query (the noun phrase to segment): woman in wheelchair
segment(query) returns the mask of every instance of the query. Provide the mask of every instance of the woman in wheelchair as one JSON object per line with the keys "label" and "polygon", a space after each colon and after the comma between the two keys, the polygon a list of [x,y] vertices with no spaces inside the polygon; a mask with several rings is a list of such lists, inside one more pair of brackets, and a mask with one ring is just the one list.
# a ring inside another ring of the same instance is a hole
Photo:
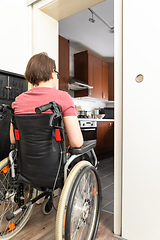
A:
{"label": "woman in wheelchair", "polygon": [[[46,104],[54,100],[60,107],[62,112],[64,124],[65,126],[65,130],[68,136],[71,147],[78,147],[82,146],[83,142],[83,138],[80,130],[79,125],[77,118],[76,112],[73,101],[69,94],[67,92],[61,91],[56,89],[57,85],[57,74],[59,74],[56,69],[55,61],[47,56],[48,55],[44,53],[40,53],[35,55],[30,59],[26,68],[25,76],[26,80],[35,87],[28,91],[23,93],[17,97],[12,105],[15,114],[22,115],[35,114],[35,108],[42,105]],[[11,135],[11,143],[14,143],[13,135]],[[51,113],[51,110],[49,110],[44,113]]]}
{"label": "woman in wheelchair", "polygon": [[[94,150],[96,143],[93,141],[83,143],[83,139],[72,98],[65,92],[56,89],[57,79],[57,73],[54,60],[50,58],[44,52],[33,56],[29,61],[25,73],[25,78],[35,87],[18,96],[12,106],[12,121],[10,129],[10,135],[11,143],[16,145],[14,150],[10,152],[9,157],[0,162],[0,239],[9,239],[16,235],[24,226],[27,222],[33,210],[36,201],[45,196],[42,208],[43,214],[48,214],[52,209],[53,204],[54,190],[58,188],[62,190],[59,202],[56,219],[56,229],[54,239],[58,240],[62,239],[89,240],[96,238],[100,216],[101,202],[101,187],[99,178],[96,170],[97,164],[97,159]],[[66,149],[64,127],[68,136],[71,148],[67,154]],[[89,151],[92,159],[84,159]],[[42,193],[39,196],[36,191],[41,189]]]}

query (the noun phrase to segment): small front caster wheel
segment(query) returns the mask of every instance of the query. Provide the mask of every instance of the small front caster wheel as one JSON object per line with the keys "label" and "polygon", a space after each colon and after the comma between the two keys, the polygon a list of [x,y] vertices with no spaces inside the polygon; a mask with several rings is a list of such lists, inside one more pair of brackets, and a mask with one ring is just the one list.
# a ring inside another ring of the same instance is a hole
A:
{"label": "small front caster wheel", "polygon": [[47,214],[51,213],[52,209],[52,205],[53,206],[51,202],[50,197],[49,199],[45,199],[43,203],[42,204],[42,211],[44,215],[49,215]]}

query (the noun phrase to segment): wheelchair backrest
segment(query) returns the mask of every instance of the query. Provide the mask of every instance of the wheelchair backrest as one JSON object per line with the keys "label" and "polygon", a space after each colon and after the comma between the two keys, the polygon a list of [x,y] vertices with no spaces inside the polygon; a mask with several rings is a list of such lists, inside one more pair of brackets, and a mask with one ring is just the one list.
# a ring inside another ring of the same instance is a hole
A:
{"label": "wheelchair backrest", "polygon": [[18,161],[20,173],[19,177],[19,181],[30,182],[34,187],[42,189],[48,188],[52,189],[59,165],[62,150],[61,152],[62,143],[65,139],[56,139],[55,133],[57,128],[54,125],[50,127],[50,121],[52,114],[43,114],[41,115],[13,115],[13,119],[16,142],[18,150]]}

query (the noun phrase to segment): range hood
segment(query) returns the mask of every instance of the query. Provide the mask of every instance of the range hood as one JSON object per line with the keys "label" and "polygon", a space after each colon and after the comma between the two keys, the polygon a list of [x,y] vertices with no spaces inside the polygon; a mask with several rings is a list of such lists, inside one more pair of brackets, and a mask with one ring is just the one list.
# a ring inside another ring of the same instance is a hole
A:
{"label": "range hood", "polygon": [[78,91],[78,90],[91,89],[94,87],[89,85],[88,85],[82,81],[78,79],[77,79],[74,77],[70,77],[69,84],[69,90]]}

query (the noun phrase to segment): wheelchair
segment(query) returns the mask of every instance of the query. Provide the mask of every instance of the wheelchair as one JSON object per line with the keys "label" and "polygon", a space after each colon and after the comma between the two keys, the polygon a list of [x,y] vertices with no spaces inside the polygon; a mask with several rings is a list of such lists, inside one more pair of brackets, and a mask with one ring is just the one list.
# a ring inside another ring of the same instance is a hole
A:
{"label": "wheelchair", "polygon": [[[24,227],[32,213],[36,202],[41,198],[45,198],[42,209],[44,214],[50,213],[52,209],[55,190],[59,188],[61,192],[56,216],[56,226],[55,235],[52,239],[60,240],[64,239],[68,240],[72,239],[79,240],[95,240],[100,219],[102,191],[99,177],[97,173],[97,159],[94,150],[97,142],[93,141],[84,142],[82,148],[74,148],[66,152],[65,135],[62,114],[59,105],[53,101],[47,104],[36,108],[34,112],[38,113],[34,115],[15,115],[12,109],[8,106],[12,114],[12,121],[14,128],[14,133],[16,142],[15,147],[9,154],[10,155],[0,162],[0,239],[10,239],[14,236]],[[49,113],[41,114],[49,109],[53,112]]]}

